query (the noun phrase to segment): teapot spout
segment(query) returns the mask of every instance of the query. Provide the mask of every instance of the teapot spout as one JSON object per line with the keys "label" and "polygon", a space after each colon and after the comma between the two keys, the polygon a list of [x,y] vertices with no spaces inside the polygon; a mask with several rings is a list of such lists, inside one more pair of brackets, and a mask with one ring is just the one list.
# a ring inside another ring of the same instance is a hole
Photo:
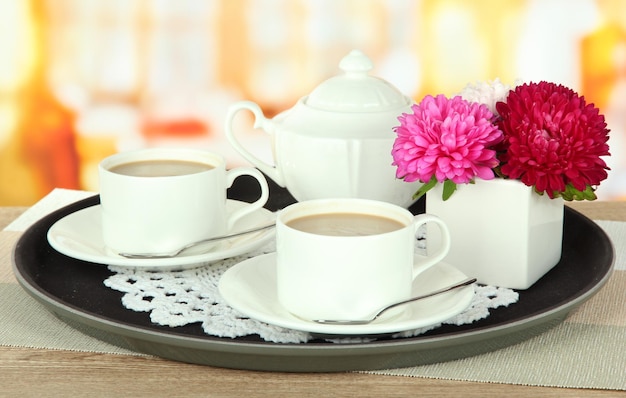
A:
{"label": "teapot spout", "polygon": [[284,178],[278,169],[276,165],[271,165],[261,160],[244,147],[242,143],[237,138],[234,131],[233,126],[234,119],[237,113],[242,110],[247,110],[253,113],[254,117],[254,121],[253,128],[262,130],[268,134],[273,135],[273,129],[271,120],[266,118],[258,104],[251,101],[240,101],[230,106],[227,115],[225,125],[225,133],[229,142],[244,158],[279,185],[284,188],[285,184]]}

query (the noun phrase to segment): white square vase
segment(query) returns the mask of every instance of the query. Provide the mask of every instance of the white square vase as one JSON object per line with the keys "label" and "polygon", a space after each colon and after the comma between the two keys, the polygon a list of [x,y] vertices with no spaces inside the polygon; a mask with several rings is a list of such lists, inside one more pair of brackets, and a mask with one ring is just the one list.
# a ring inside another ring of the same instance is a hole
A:
{"label": "white square vase", "polygon": [[[444,261],[454,266],[469,276],[476,277],[479,283],[515,289],[527,289],[557,264],[560,260],[562,248],[564,203],[562,199],[551,199],[546,195],[538,195],[533,189],[516,180],[493,179],[495,180],[476,180],[475,184],[458,185],[457,189],[447,201],[442,200],[442,184],[439,184],[428,192],[426,198],[426,212],[437,215],[444,220],[449,228],[451,236],[451,249]],[[437,228],[429,226],[427,234],[427,246],[438,245],[439,235]]]}

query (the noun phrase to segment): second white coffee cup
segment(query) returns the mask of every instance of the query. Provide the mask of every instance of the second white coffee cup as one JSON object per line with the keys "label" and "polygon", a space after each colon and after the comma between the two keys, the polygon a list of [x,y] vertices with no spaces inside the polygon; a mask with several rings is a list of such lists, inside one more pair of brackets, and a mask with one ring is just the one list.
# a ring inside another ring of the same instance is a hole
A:
{"label": "second white coffee cup", "polygon": [[[239,219],[261,208],[268,200],[269,188],[263,175],[257,169],[245,167],[235,168],[227,171],[225,161],[222,156],[208,151],[182,148],[152,148],[118,153],[103,160],[99,166],[99,177],[103,235],[104,242],[109,249],[117,253],[146,254],[171,251],[193,242],[227,233]],[[242,203],[237,210],[228,213],[226,207],[226,191],[238,176],[249,175],[258,180],[261,190],[259,199],[252,203]]]}
{"label": "second white coffee cup", "polygon": [[[307,320],[321,319],[342,320],[363,318],[385,305],[410,298],[413,283],[419,274],[441,261],[449,251],[450,245],[449,233],[444,221],[433,215],[423,214],[415,216],[404,208],[385,202],[360,199],[324,199],[296,203],[280,211],[277,217],[276,235],[277,247],[277,293],[280,304],[293,314]],[[442,236],[440,246],[426,256],[416,254],[416,236],[418,228],[425,223],[434,223],[438,225]]]}

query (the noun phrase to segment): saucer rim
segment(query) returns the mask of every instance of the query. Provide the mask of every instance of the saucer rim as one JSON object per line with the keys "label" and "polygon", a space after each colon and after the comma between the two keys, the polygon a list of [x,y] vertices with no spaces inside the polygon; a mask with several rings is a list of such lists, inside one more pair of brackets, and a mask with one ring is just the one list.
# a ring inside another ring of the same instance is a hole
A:
{"label": "saucer rim", "polygon": [[[226,250],[165,258],[128,258],[104,252],[105,247],[101,234],[97,237],[95,244],[102,247],[103,251],[101,255],[86,253],[67,246],[58,238],[61,233],[62,226],[71,218],[88,217],[94,212],[100,212],[101,204],[97,203],[80,209],[65,216],[56,221],[47,231],[46,238],[52,248],[62,254],[77,260],[98,264],[160,270],[179,270],[199,267],[217,261],[244,254],[261,246],[269,241],[274,235],[274,228],[264,231],[258,235]],[[264,219],[255,224],[262,225],[261,223],[275,220],[274,213],[264,208],[261,208],[242,218],[239,223],[255,215],[262,215]],[[249,203],[227,198],[227,205],[242,206]],[[256,225],[244,225],[249,228]],[[98,223],[99,217],[95,217]],[[90,245],[95,243],[91,240]]]}
{"label": "saucer rim", "polygon": [[[222,297],[228,305],[245,315],[253,319],[273,325],[295,330],[321,335],[336,336],[369,336],[398,333],[430,326],[438,324],[459,314],[469,307],[475,294],[475,289],[473,285],[445,293],[439,296],[458,297],[457,301],[444,311],[441,315],[428,317],[428,322],[422,317],[414,317],[398,320],[397,316],[385,321],[363,325],[342,325],[322,324],[305,320],[291,314],[278,303],[275,292],[270,292],[266,289],[267,294],[262,298],[270,298],[271,304],[264,303],[259,297],[255,300],[246,300],[257,303],[267,310],[259,314],[259,310],[243,304],[241,298],[241,290],[230,287],[237,282],[240,272],[256,272],[263,267],[268,268],[275,267],[276,251],[246,259],[236,264],[223,273],[218,285],[218,289]],[[466,278],[465,274],[452,265],[442,261],[431,268],[443,268],[445,272],[452,272],[458,275],[459,280]],[[282,308],[284,313],[266,317],[265,312],[273,312],[270,308],[275,306]],[[257,296],[257,289],[245,289],[248,295]],[[268,270],[273,276],[275,280],[275,271]],[[419,283],[419,275],[413,283]],[[234,294],[236,289],[239,294]]]}

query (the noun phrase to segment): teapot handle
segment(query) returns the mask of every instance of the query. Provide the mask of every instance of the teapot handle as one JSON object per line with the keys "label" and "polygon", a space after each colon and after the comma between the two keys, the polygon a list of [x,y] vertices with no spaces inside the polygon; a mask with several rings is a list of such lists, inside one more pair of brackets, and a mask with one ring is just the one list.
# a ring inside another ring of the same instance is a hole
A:
{"label": "teapot handle", "polygon": [[236,138],[233,129],[233,121],[236,114],[241,110],[250,110],[254,115],[255,119],[253,127],[261,129],[269,134],[273,134],[273,128],[271,120],[267,119],[264,115],[260,107],[255,103],[251,101],[239,101],[230,106],[226,117],[225,128],[225,133],[230,144],[247,160],[277,183],[280,187],[286,187],[283,179],[276,166],[267,163],[259,159],[246,149]]}

